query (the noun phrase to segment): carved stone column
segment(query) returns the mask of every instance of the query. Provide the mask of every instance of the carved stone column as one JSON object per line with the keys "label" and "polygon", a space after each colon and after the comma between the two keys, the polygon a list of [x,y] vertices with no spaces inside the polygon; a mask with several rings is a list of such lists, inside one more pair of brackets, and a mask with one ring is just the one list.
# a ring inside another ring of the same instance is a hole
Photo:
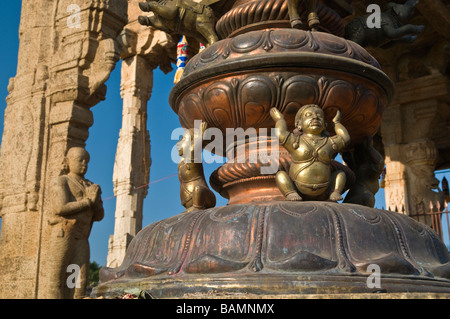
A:
{"label": "carved stone column", "polygon": [[[405,152],[407,167],[406,172],[408,177],[408,187],[411,194],[409,199],[410,205],[410,210],[412,214],[422,214],[430,211],[431,206],[432,204],[434,210],[437,209],[437,205],[439,202],[440,207],[443,207],[444,201],[444,193],[438,188],[439,180],[434,175],[437,159],[437,150],[434,142],[430,139],[424,138],[407,144],[405,147]],[[424,218],[420,218],[421,221],[427,224],[429,223]]]}
{"label": "carved stone column", "polygon": [[132,239],[142,227],[142,215],[143,201],[147,194],[150,166],[151,162],[149,133],[147,129],[147,102],[151,95],[153,75],[152,69],[143,57],[135,55],[124,60],[122,64],[121,85],[123,104],[122,127],[120,131],[113,176],[114,186],[114,191],[116,198],[116,209],[114,235],[110,235],[107,265],[114,267],[119,266],[124,257],[127,246]]}
{"label": "carved stone column", "polygon": [[[389,106],[384,115],[381,130],[385,147],[386,161],[386,184],[385,188],[386,200],[386,205],[388,209],[413,215],[422,214],[430,210],[430,203],[436,208],[437,203],[443,204],[443,195],[438,186],[439,182],[434,176],[438,155],[438,151],[432,138],[434,125],[439,119],[440,109],[442,105],[441,99],[448,94],[448,90],[445,77],[437,75],[433,75],[397,83],[397,96],[395,102]],[[427,221],[423,218],[416,218],[431,226],[431,220]]]}
{"label": "carved stone column", "polygon": [[172,70],[171,64],[176,58],[175,44],[169,36],[163,32],[144,27],[136,21],[140,12],[137,0],[129,1],[128,14],[129,22],[117,39],[119,44],[122,59],[121,84],[121,93],[123,101],[122,127],[120,131],[113,174],[114,191],[116,198],[115,224],[114,233],[109,240],[107,262],[107,267],[116,267],[121,264],[129,243],[142,228],[143,208],[143,202],[147,194],[151,162],[149,133],[147,129],[147,104],[150,98],[153,84],[153,70],[159,66],[164,73]]}
{"label": "carved stone column", "polygon": [[21,20],[19,30],[19,51],[17,73],[9,82],[3,134],[0,159],[0,197],[2,201],[0,215],[2,221],[0,247],[0,294],[1,298],[34,298],[38,287],[37,283],[40,243],[40,226],[42,218],[42,205],[43,195],[42,170],[46,163],[44,158],[46,129],[45,119],[48,109],[47,89],[49,78],[48,68],[53,41],[52,37],[55,1],[24,1],[22,3],[22,17],[28,17]]}
{"label": "carved stone column", "polygon": [[[93,125],[93,117],[90,107],[105,99],[106,91],[105,83],[120,58],[116,38],[126,22],[127,3],[123,1],[85,1],[79,4],[80,8],[80,24],[76,27],[68,27],[67,23],[71,13],[66,11],[71,1],[60,1],[55,19],[56,29],[56,37],[60,41],[55,49],[50,70],[49,101],[50,108],[47,120],[49,125],[48,140],[48,148],[46,168],[46,180],[50,181],[55,176],[60,174],[61,161],[68,149],[74,146],[84,147],[89,134],[89,127]],[[54,282],[55,278],[48,278],[48,270],[52,265],[52,253],[47,243],[52,240],[48,228],[48,217],[47,213],[51,199],[48,195],[44,204],[44,211],[41,256],[39,275],[40,285],[38,293],[38,298],[55,298]]]}

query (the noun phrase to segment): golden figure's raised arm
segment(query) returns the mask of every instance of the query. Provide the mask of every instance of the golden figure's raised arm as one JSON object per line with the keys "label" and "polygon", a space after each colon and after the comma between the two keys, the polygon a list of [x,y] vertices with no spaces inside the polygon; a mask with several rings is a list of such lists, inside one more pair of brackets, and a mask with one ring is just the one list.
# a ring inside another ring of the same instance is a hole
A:
{"label": "golden figure's raised arm", "polygon": [[338,110],[335,117],[333,119],[333,126],[336,133],[336,135],[340,137],[342,141],[342,145],[338,145],[338,151],[342,150],[344,148],[350,143],[350,136],[347,130],[341,123],[341,112]]}
{"label": "golden figure's raised arm", "polygon": [[270,114],[272,118],[275,122],[276,134],[279,139],[280,143],[283,144],[287,141],[286,140],[290,133],[288,130],[287,124],[285,120],[284,115],[277,109],[273,107],[270,111]]}

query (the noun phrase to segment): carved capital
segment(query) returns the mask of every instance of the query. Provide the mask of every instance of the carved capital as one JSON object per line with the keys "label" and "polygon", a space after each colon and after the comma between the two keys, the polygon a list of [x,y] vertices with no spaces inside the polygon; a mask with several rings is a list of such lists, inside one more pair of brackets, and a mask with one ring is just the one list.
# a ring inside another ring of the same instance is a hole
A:
{"label": "carved capital", "polygon": [[429,165],[434,168],[436,162],[437,156],[437,150],[434,143],[431,139],[422,139],[406,144],[404,147],[404,152],[407,165]]}
{"label": "carved capital", "polygon": [[403,147],[405,156],[406,168],[405,172],[407,177],[407,197],[410,214],[423,213],[428,210],[430,206],[435,207],[439,204],[443,208],[444,200],[443,192],[439,189],[439,180],[435,177],[434,173],[437,160],[437,150],[434,142],[430,139],[420,139],[407,144]]}
{"label": "carved capital", "polygon": [[116,39],[119,49],[119,53],[122,59],[124,60],[131,56],[135,55],[137,51],[137,34],[129,29],[125,27]]}
{"label": "carved capital", "polygon": [[[121,95],[123,99],[129,95],[137,97],[146,102],[150,97],[152,91],[153,83],[153,68],[149,64],[144,57],[135,55],[124,60],[122,64],[121,75]],[[128,107],[125,104],[124,107]]]}
{"label": "carved capital", "polygon": [[138,33],[136,50],[137,54],[144,57],[148,63],[153,68],[159,67],[164,73],[168,73],[173,70],[172,63],[176,65],[176,57],[177,59],[176,48],[177,44],[172,37],[164,32],[150,28],[146,28]]}

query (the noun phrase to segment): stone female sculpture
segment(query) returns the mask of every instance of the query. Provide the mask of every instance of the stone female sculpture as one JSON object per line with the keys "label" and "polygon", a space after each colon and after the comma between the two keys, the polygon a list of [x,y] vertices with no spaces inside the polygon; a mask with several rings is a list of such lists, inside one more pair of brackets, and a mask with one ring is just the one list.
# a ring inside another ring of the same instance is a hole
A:
{"label": "stone female sculpture", "polygon": [[[84,178],[89,160],[89,153],[82,147],[72,147],[67,153],[65,160],[65,174],[54,179],[51,190],[51,207],[52,215],[48,222],[52,229],[51,256],[52,279],[51,298],[81,298],[85,296],[89,270],[90,254],[89,242],[88,240],[93,222],[103,220],[104,212],[101,197],[101,190],[99,186]],[[68,270],[70,265],[74,265],[74,269],[79,269],[79,277],[74,287],[70,287],[67,282]]]}
{"label": "stone female sculpture", "polygon": [[205,209],[213,207],[216,205],[216,198],[214,194],[207,185],[204,175],[203,166],[201,158],[196,158],[195,153],[195,143],[199,139],[201,144],[203,135],[206,129],[206,123],[202,123],[201,136],[196,135],[195,129],[186,130],[182,137],[176,146],[181,157],[178,167],[178,175],[180,182],[180,197],[182,205],[186,208],[185,212],[190,212],[196,210]]}
{"label": "stone female sculpture", "polygon": [[319,106],[312,104],[301,107],[297,113],[295,119],[296,132],[289,132],[284,117],[276,108],[272,108],[270,113],[275,125],[280,142],[291,155],[292,161],[288,173],[284,171],[279,171],[276,176],[276,182],[281,192],[287,200],[300,201],[304,199],[315,200],[328,200],[336,202],[342,199],[342,195],[346,182],[345,172],[341,170],[331,171],[331,162],[337,153],[343,150],[350,141],[350,137],[345,127],[340,123],[341,115],[339,110],[333,120],[333,124],[337,135],[330,137],[326,129],[323,110]]}

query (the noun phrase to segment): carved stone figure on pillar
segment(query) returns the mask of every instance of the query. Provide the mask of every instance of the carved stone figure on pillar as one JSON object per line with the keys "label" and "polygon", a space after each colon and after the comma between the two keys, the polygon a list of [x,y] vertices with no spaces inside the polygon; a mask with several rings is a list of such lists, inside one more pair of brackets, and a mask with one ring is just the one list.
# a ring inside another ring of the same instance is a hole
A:
{"label": "carved stone figure on pillar", "polygon": [[384,10],[380,13],[379,21],[379,25],[369,26],[368,24],[371,14],[365,15],[357,18],[351,21],[346,25],[345,32],[345,38],[353,41],[364,47],[368,46],[377,47],[386,45],[391,46],[397,43],[413,43],[417,38],[417,34],[421,33],[424,29],[423,25],[404,24],[413,14],[418,0],[409,0],[404,4],[398,4],[393,2],[389,2]]}
{"label": "carved stone figure on pillar", "polygon": [[334,128],[337,135],[330,137],[326,127],[323,110],[317,105],[304,105],[297,113],[295,119],[296,130],[292,132],[288,131],[286,122],[283,115],[275,108],[271,108],[272,119],[276,122],[275,126],[278,130],[277,134],[281,143],[291,155],[292,161],[288,173],[284,171],[279,171],[276,176],[276,182],[281,192],[288,200],[299,201],[303,199],[316,200],[328,200],[336,202],[342,200],[342,196],[346,183],[346,176],[344,171],[340,170],[331,171],[331,162],[338,152],[342,151],[350,141],[350,135],[344,126],[340,123],[341,115],[339,110],[333,120]]}
{"label": "carved stone figure on pillar", "polygon": [[425,138],[413,141],[404,146],[404,150],[406,166],[407,179],[409,187],[409,202],[410,210],[416,214],[422,214],[427,212],[431,207],[433,211],[438,211],[438,205],[440,210],[444,210],[445,197],[439,186],[440,181],[435,176],[434,171],[436,166],[437,156],[437,149],[433,141]]}
{"label": "carved stone figure on pillar", "polygon": [[[203,165],[201,159],[196,157],[196,143],[201,143],[203,135],[206,129],[206,123],[202,122],[201,135],[195,134],[197,129],[192,129],[186,130],[182,137],[176,146],[181,157],[178,167],[178,174],[180,182],[180,197],[182,205],[186,208],[185,212],[190,212],[195,210],[211,208],[216,205],[216,198],[214,194],[208,187],[204,176]],[[201,154],[201,147],[198,148]]]}
{"label": "carved stone figure on pillar", "polygon": [[[103,220],[104,212],[101,197],[101,190],[99,186],[84,178],[89,160],[89,153],[82,147],[72,147],[67,153],[64,164],[64,175],[58,177],[53,181],[51,189],[51,218],[49,219],[52,235],[50,244],[52,257],[51,276],[52,280],[49,298],[84,298],[88,278],[90,257],[90,251],[88,239],[92,228],[93,222]],[[70,274],[68,270],[70,265],[74,265],[74,269],[79,269],[79,276],[73,287],[69,287],[67,278]]]}

